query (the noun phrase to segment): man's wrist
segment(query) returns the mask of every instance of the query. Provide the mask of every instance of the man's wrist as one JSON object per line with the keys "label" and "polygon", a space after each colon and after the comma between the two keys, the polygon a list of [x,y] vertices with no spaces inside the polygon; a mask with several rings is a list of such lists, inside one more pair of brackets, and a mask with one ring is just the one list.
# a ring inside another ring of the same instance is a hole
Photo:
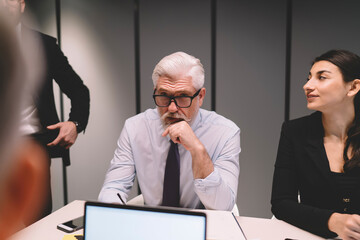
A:
{"label": "man's wrist", "polygon": [[70,121],[73,122],[75,125],[77,133],[80,133],[82,130],[80,123],[76,121]]}
{"label": "man's wrist", "polygon": [[192,151],[190,151],[192,158],[192,163],[193,175],[194,179],[204,179],[215,170],[212,162],[210,158],[204,145],[200,142],[198,146],[197,143]]}
{"label": "man's wrist", "polygon": [[196,142],[196,143],[192,145],[191,149],[189,149],[189,151],[192,155],[197,154],[202,154],[207,153],[205,146],[199,141]]}

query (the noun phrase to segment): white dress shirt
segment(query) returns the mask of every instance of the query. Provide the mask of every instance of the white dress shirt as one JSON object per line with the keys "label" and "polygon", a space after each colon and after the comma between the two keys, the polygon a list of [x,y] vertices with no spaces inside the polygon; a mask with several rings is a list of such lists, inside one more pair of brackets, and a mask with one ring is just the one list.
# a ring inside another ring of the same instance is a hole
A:
{"label": "white dress shirt", "polygon": [[[150,109],[126,120],[124,127],[118,140],[116,149],[99,196],[99,201],[121,203],[117,193],[126,201],[128,197],[128,193],[133,185],[136,173],[146,206],[158,206],[162,204],[163,185],[166,160],[170,146],[170,138],[161,136],[164,130],[157,109]],[[187,208],[201,208],[202,204],[208,209],[231,210],[236,202],[238,180],[239,174],[240,130],[233,122],[211,111],[200,109],[191,127],[195,134],[205,147],[214,165],[214,171],[204,179],[193,179],[191,154],[180,144],[178,144],[180,157],[180,206]]]}
{"label": "white dress shirt", "polygon": [[[25,98],[22,104],[21,117],[20,128],[19,128],[21,136],[22,135],[29,135],[40,132],[42,128],[39,117],[38,116],[38,111],[35,105],[32,94],[31,95],[30,89],[25,89]],[[23,24],[19,23],[16,27],[16,33],[17,39],[19,43],[20,49],[22,46],[22,40],[21,42],[22,34],[21,29]]]}

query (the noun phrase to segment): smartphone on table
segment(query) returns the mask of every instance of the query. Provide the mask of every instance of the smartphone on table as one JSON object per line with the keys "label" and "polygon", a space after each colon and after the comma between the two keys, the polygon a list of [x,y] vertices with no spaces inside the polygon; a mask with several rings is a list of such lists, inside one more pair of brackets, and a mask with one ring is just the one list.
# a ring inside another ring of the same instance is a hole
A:
{"label": "smartphone on table", "polygon": [[84,224],[84,217],[82,216],[77,218],[57,225],[57,229],[61,230],[67,233],[71,233],[83,228]]}

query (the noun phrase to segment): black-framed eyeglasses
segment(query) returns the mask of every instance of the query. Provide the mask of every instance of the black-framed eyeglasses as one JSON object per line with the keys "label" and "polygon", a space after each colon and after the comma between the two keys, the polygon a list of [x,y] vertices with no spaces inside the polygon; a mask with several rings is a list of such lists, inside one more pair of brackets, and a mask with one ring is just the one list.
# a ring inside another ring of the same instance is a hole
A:
{"label": "black-framed eyeglasses", "polygon": [[155,102],[155,104],[159,107],[167,107],[172,103],[170,102],[174,101],[177,107],[182,108],[188,108],[191,106],[192,102],[193,99],[199,95],[201,89],[200,89],[192,96],[175,96],[159,95],[155,95],[156,89],[154,89],[153,98]]}

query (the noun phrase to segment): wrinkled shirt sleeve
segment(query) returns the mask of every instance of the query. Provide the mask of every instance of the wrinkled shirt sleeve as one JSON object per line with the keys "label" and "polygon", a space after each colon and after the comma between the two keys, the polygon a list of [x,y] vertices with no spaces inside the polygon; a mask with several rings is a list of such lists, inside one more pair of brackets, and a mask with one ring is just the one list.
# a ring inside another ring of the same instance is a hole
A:
{"label": "wrinkled shirt sleeve", "polygon": [[133,185],[135,177],[135,165],[131,148],[129,136],[127,129],[127,125],[126,122],[124,127],[117,142],[117,147],[115,151],[113,159],[111,160],[110,167],[107,172],[103,186],[99,195],[98,200],[103,202],[122,203],[120,199],[117,194],[120,193],[122,200],[126,202],[128,198],[128,194],[130,190]]}
{"label": "wrinkled shirt sleeve", "polygon": [[228,139],[221,151],[217,159],[213,160],[214,167],[214,171],[204,179],[194,179],[194,185],[195,191],[204,206],[208,209],[224,210],[231,211],[233,208],[236,202],[237,191],[240,168],[239,163],[239,155],[241,151],[240,144],[240,128],[234,135]]}

